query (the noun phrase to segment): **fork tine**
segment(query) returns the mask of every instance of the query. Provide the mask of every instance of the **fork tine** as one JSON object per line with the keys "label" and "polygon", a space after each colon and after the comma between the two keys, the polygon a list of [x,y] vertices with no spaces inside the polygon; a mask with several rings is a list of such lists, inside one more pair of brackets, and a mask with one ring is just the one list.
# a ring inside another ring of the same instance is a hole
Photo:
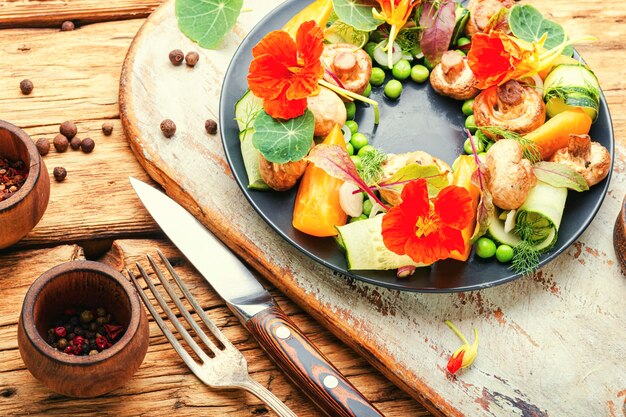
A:
{"label": "fork tine", "polygon": [[[210,340],[189,313],[171,286],[165,278],[153,259],[150,255],[146,255],[152,267],[166,291],[174,302],[181,313],[194,330],[195,332],[210,350],[215,354],[219,353],[220,349]],[[173,277],[176,275],[170,267],[169,262],[167,262],[168,270]]]}
{"label": "fork tine", "polygon": [[171,264],[162,252],[158,249],[156,250],[159,256],[176,282],[179,287],[198,315],[207,327],[213,334],[223,345],[225,347],[235,347],[232,344],[217,327],[212,320],[210,320],[202,308],[198,304],[193,296],[190,292],[187,287],[174,270]]}
{"label": "fork tine", "polygon": [[[172,333],[149,300],[143,289],[142,289],[137,280],[130,270],[126,268],[127,273],[144,303],[144,304],[167,339],[186,365],[195,373],[200,370],[199,366],[196,362],[183,347],[176,337]],[[145,280],[147,278],[144,274],[145,272],[140,271]]]}
{"label": "fork tine", "polygon": [[148,285],[155,298],[174,326],[197,355],[205,362],[211,358],[202,350],[184,327],[183,327],[178,319],[149,278],[146,272],[140,264],[136,261],[136,266],[140,271],[144,279]]}

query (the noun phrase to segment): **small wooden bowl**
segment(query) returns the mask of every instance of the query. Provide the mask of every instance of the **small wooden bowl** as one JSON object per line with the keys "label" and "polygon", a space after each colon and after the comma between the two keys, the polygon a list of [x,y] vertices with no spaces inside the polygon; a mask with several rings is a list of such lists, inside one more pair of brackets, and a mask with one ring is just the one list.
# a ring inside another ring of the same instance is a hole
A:
{"label": "small wooden bowl", "polygon": [[622,203],[622,207],[616,220],[614,228],[613,242],[616,255],[618,261],[622,269],[622,271],[626,276],[626,195]]}
{"label": "small wooden bowl", "polygon": [[[28,370],[41,382],[50,389],[58,393],[73,397],[93,397],[105,394],[121,386],[130,379],[140,366],[148,349],[149,337],[148,319],[133,286],[124,276],[107,265],[90,261],[74,261],[57,266],[44,273],[32,284],[25,297],[18,325],[18,343],[21,356]],[[117,322],[126,328],[125,333],[112,347],[92,356],[72,356],[59,351],[48,344],[45,337],[54,320],[61,316],[66,308],[76,306],[92,308],[103,307],[114,315]]]}
{"label": "small wooden bowl", "polygon": [[0,223],[2,227],[0,234],[0,250],[16,243],[32,230],[42,217],[47,207],[50,194],[50,181],[46,167],[30,137],[21,129],[7,122],[0,120],[0,157],[12,160],[22,160],[29,168],[28,178],[21,188],[13,195],[0,203]]}

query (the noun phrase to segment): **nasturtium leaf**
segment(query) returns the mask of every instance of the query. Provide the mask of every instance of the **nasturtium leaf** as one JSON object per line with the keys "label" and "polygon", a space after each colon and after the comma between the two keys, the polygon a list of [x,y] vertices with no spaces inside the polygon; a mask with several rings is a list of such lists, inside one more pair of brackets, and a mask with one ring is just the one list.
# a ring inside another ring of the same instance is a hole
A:
{"label": "nasturtium leaf", "polygon": [[[509,15],[509,25],[513,34],[520,39],[530,42],[538,42],[545,33],[547,37],[544,46],[548,50],[558,46],[566,40],[566,35],[562,26],[557,23],[543,17],[537,9],[530,5],[516,5],[511,8]],[[573,48],[569,46],[563,51],[563,55],[571,56],[573,53]]]}
{"label": "nasturtium leaf", "polygon": [[541,181],[558,188],[567,188],[579,192],[590,190],[588,184],[582,175],[566,165],[560,163],[550,162],[540,162],[533,165],[533,170],[537,178]]}
{"label": "nasturtium leaf", "polygon": [[390,188],[398,192],[401,192],[404,185],[411,181],[422,178],[426,180],[430,197],[435,197],[441,190],[449,185],[448,172],[443,172],[435,165],[421,165],[414,163],[403,167],[399,170],[390,178],[383,183],[378,185],[384,188]]}
{"label": "nasturtium leaf", "polygon": [[281,120],[275,119],[270,116],[264,111],[260,112],[254,122],[255,133],[253,139],[253,144],[269,162],[281,164],[293,161],[298,161],[304,158],[309,151],[313,140],[315,123],[313,113],[308,109],[304,115],[288,120]]}
{"label": "nasturtium leaf", "polygon": [[370,32],[384,22],[373,17],[372,8],[378,8],[378,4],[373,0],[333,0],[334,11],[341,21],[353,27],[358,30]]}
{"label": "nasturtium leaf", "polygon": [[234,26],[242,8],[243,4],[243,0],[176,0],[175,7],[175,12],[177,17],[180,30],[189,38],[204,48],[211,49],[215,48],[220,45],[223,38]]}

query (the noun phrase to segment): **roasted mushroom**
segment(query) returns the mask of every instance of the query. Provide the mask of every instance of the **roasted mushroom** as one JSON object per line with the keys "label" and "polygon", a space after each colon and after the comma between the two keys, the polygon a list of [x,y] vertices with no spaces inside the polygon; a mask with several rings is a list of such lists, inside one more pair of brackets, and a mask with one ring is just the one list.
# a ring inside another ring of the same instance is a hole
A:
{"label": "roasted mushroom", "polygon": [[[383,166],[383,176],[381,182],[385,182],[391,178],[402,168],[411,164],[416,164],[424,166],[434,165],[438,167],[441,172],[447,174],[451,183],[452,179],[452,171],[449,165],[442,160],[422,151],[416,151],[412,152],[399,154],[390,154]],[[388,203],[394,206],[402,202],[401,198],[402,186],[395,186],[388,188],[382,188],[380,191],[381,197],[385,199]]]}
{"label": "roasted mushroom", "polygon": [[[544,124],[546,116],[545,105],[542,96],[533,87],[524,86],[513,79],[500,86],[492,86],[483,91],[476,97],[473,107],[476,127],[493,126],[517,133],[524,134],[531,132]],[[488,133],[484,132],[493,139],[499,139]]]}
{"label": "roasted mushroom", "polygon": [[[368,54],[362,49],[356,47],[355,45],[346,43],[326,44],[321,59],[326,68],[338,79],[345,89],[360,95],[362,95],[367,87],[370,79],[372,68],[372,63]],[[338,85],[337,81],[330,74],[326,73],[324,79],[328,82]]]}
{"label": "roasted mushroom", "polygon": [[330,133],[335,124],[342,126],[346,123],[347,117],[347,112],[344,104],[337,94],[326,88],[321,87],[319,94],[308,97],[308,109],[314,114],[315,122],[315,128],[314,135],[324,137]]}
{"label": "roasted mushroom", "polygon": [[515,210],[522,206],[526,199],[530,190],[536,183],[536,178],[530,161],[523,158],[524,149],[520,143],[514,140],[508,139],[502,139],[495,143],[487,153],[486,161],[487,177],[487,184],[495,205],[504,210]]}
{"label": "roasted mushroom", "polygon": [[475,77],[467,62],[467,58],[456,51],[446,51],[443,56],[440,63],[434,68],[430,77],[431,84],[434,90],[440,94],[446,96],[459,100],[467,100],[476,96],[481,91],[475,85],[476,81]]}
{"label": "roasted mushroom", "polygon": [[550,161],[565,164],[583,176],[587,183],[590,187],[598,183],[608,176],[611,164],[611,157],[609,151],[603,146],[597,142],[592,142],[589,135],[577,135],[571,134],[569,138],[569,143],[567,148],[559,149],[552,157]]}
{"label": "roasted mushroom", "polygon": [[466,32],[470,37],[477,33],[482,33],[489,23],[492,17],[496,15],[502,8],[511,8],[514,3],[514,0],[470,0],[467,8],[470,12],[470,16],[466,26]]}
{"label": "roasted mushroom", "polygon": [[305,159],[295,162],[291,162],[280,164],[270,162],[261,155],[263,154],[259,154],[259,166],[261,178],[271,188],[277,191],[286,191],[292,188],[302,176],[307,166],[307,162]]}

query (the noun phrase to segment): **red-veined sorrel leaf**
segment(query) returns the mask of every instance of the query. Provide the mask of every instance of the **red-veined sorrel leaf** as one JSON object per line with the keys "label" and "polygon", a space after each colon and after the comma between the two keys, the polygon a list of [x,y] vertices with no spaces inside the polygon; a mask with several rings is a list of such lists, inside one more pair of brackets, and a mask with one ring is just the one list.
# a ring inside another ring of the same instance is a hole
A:
{"label": "red-veined sorrel leaf", "polygon": [[422,13],[420,19],[420,26],[424,28],[423,36],[420,42],[422,51],[432,66],[434,66],[439,63],[443,54],[448,50],[453,34],[456,21],[455,8],[455,2],[451,0],[444,0],[440,1],[430,0],[423,4]]}
{"label": "red-veined sorrel leaf", "polygon": [[539,180],[556,187],[561,187],[570,189],[579,192],[590,190],[588,184],[582,175],[565,165],[560,163],[550,162],[538,162],[533,167],[534,173]]}
{"label": "red-veined sorrel leaf", "polygon": [[491,194],[487,187],[486,180],[486,169],[479,158],[472,134],[468,129],[464,129],[470,141],[474,158],[477,168],[472,177],[472,182],[480,188],[481,192],[481,197],[476,210],[476,226],[471,241],[473,243],[487,232],[490,224],[491,215],[495,208]]}

